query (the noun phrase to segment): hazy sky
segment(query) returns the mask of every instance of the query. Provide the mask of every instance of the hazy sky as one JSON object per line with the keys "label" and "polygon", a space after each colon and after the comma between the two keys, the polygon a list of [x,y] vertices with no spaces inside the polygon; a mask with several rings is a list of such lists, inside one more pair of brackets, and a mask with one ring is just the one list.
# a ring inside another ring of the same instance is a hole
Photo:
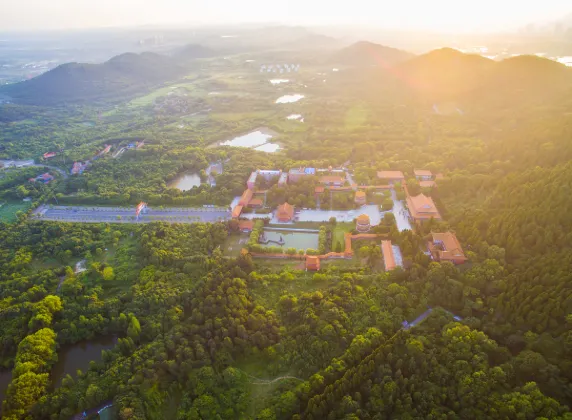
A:
{"label": "hazy sky", "polygon": [[568,0],[385,0],[76,0],[0,0],[0,30],[59,29],[93,27],[126,26],[150,24],[277,22],[293,24],[323,24],[342,23],[364,25],[373,25],[391,28],[444,30],[509,29],[528,23],[554,20],[572,12],[572,2]]}

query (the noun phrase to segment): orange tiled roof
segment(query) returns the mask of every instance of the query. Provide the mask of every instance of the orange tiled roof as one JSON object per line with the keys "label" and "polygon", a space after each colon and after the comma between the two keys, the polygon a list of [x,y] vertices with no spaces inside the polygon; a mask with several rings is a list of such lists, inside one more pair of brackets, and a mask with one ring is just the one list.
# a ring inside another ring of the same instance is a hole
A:
{"label": "orange tiled roof", "polygon": [[342,185],[345,181],[345,179],[339,176],[321,176],[320,178],[320,182],[325,183],[342,183]]}
{"label": "orange tiled roof", "polygon": [[281,204],[283,205],[278,206],[276,214],[278,220],[283,221],[288,221],[292,220],[294,213],[294,207],[286,202],[287,203]]}
{"label": "orange tiled roof", "polygon": [[387,240],[383,240],[385,241],[381,241],[381,245],[384,262],[385,267],[386,271],[390,271],[396,268],[396,264],[391,241]]}
{"label": "orange tiled roof", "polygon": [[425,188],[431,188],[435,186],[436,185],[435,181],[420,181],[419,183],[420,187]]}
{"label": "orange tiled roof", "polygon": [[379,171],[377,174],[378,178],[385,179],[395,179],[404,180],[405,178],[402,172],[400,171]]}
{"label": "orange tiled roof", "polygon": [[316,188],[315,186],[315,191],[313,191],[317,194],[319,194],[324,193],[325,189],[323,186],[317,186]]}
{"label": "orange tiled roof", "polygon": [[360,224],[369,224],[370,222],[370,217],[366,214],[361,214],[361,215],[357,217],[357,223]]}
{"label": "orange tiled roof", "polygon": [[[444,233],[432,233],[432,245],[431,250],[432,254],[437,255],[439,260],[445,260],[463,262],[467,260],[460,244],[454,233],[450,232],[446,232]],[[444,249],[442,250],[435,247],[435,242],[441,242]]]}
{"label": "orange tiled roof", "polygon": [[235,206],[232,212],[232,217],[234,218],[238,218],[242,212],[243,208],[244,207],[240,205],[236,205],[238,206]]}
{"label": "orange tiled roof", "polygon": [[250,220],[239,220],[238,225],[239,223],[239,229],[242,230],[252,230],[254,226],[254,221]]}
{"label": "orange tiled roof", "polygon": [[249,202],[249,206],[262,206],[263,204],[263,200],[259,198],[254,198]]}
{"label": "orange tiled roof", "polygon": [[415,176],[432,177],[433,175],[431,171],[429,170],[425,170],[415,169],[414,172]]}
{"label": "orange tiled roof", "polygon": [[431,197],[428,197],[423,194],[413,197],[411,196],[407,196],[406,200],[412,217],[417,220],[427,220],[432,218],[441,220],[441,216],[436,207]]}
{"label": "orange tiled roof", "polygon": [[366,193],[363,191],[357,191],[355,195],[355,198],[364,198],[366,197]]}
{"label": "orange tiled roof", "polygon": [[240,199],[239,204],[242,206],[248,206],[253,196],[253,191],[249,189],[246,189]]}
{"label": "orange tiled roof", "polygon": [[320,268],[320,260],[318,256],[306,256],[306,268],[309,270],[319,270]]}

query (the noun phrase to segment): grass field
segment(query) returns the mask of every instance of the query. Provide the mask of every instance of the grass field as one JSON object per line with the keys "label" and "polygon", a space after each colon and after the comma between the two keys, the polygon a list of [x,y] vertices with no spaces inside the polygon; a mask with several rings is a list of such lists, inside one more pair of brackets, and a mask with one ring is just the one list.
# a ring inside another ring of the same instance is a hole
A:
{"label": "grass field", "polygon": [[333,250],[339,249],[340,245],[342,250],[345,249],[345,241],[344,236],[346,232],[350,232],[354,229],[355,225],[352,223],[337,223],[335,228],[333,232],[332,245]]}
{"label": "grass field", "polygon": [[31,202],[23,202],[4,202],[0,203],[0,221],[6,222],[8,223],[12,222],[16,220],[16,214],[19,210],[24,212],[28,210],[31,206]]}
{"label": "grass field", "polygon": [[237,257],[240,255],[241,249],[245,247],[248,240],[249,236],[248,234],[231,234],[226,240],[222,247],[223,255],[231,257]]}

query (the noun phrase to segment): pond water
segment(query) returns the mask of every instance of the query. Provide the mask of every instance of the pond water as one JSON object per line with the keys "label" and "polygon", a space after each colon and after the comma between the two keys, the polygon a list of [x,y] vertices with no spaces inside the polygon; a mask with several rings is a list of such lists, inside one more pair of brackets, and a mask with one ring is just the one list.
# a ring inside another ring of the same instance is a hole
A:
{"label": "pond water", "polygon": [[197,186],[197,187],[201,185],[201,180],[199,174],[195,173],[191,173],[189,174],[184,174],[176,178],[176,179],[169,183],[168,188],[174,188],[178,189],[182,191],[190,191],[193,187]]}
{"label": "pond water", "polygon": [[292,114],[286,117],[288,118],[286,119],[291,120],[299,120],[303,122],[303,119],[301,114]]}
{"label": "pond water", "polygon": [[289,82],[289,79],[272,79],[271,78],[270,83],[274,85],[278,84],[285,83]]}
{"label": "pond water", "polygon": [[101,350],[108,350],[114,347],[117,341],[117,337],[103,337],[96,339],[82,342],[72,345],[62,346],[58,353],[58,360],[52,370],[52,382],[55,386],[59,386],[63,378],[68,374],[75,377],[78,369],[81,369],[84,373],[89,367],[90,361],[101,361]]}
{"label": "pond water", "polygon": [[262,145],[266,143],[269,139],[273,137],[271,134],[267,134],[259,130],[258,131],[254,131],[244,135],[235,137],[231,140],[226,141],[220,144],[225,146],[242,147],[253,147]]}
{"label": "pond water", "polygon": [[272,241],[281,242],[279,238],[282,238],[284,242],[283,246],[276,243],[260,244],[265,247],[280,246],[285,249],[289,248],[304,249],[317,249],[319,241],[318,237],[318,233],[300,232],[276,231],[265,229],[264,234],[266,239]]}
{"label": "pond water", "polygon": [[273,143],[266,143],[262,145],[254,148],[254,150],[266,152],[271,153],[273,153],[279,150],[280,148],[281,147],[277,144]]}
{"label": "pond water", "polygon": [[304,98],[306,96],[299,94],[294,94],[292,95],[284,95],[278,98],[275,103],[279,104],[296,102]]}
{"label": "pond water", "polygon": [[6,394],[7,388],[11,381],[12,377],[12,372],[10,371],[0,371],[0,415],[2,412],[2,401],[4,401]]}

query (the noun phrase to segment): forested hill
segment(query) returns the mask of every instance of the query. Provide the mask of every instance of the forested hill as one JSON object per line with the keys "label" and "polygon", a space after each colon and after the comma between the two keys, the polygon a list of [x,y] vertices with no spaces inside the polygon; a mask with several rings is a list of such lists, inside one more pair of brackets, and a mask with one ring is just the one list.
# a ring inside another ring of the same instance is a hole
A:
{"label": "forested hill", "polygon": [[83,103],[124,98],[143,91],[164,82],[184,75],[185,69],[179,62],[172,58],[158,54],[146,52],[141,54],[127,53],[114,57],[102,64],[67,63],[32,79],[0,88],[0,93],[10,96],[17,103],[37,105],[52,105],[68,103]]}
{"label": "forested hill", "polygon": [[401,50],[365,41],[361,41],[338,51],[329,58],[332,64],[348,66],[370,66],[389,67],[401,62],[411,59],[415,56],[408,52]]}

